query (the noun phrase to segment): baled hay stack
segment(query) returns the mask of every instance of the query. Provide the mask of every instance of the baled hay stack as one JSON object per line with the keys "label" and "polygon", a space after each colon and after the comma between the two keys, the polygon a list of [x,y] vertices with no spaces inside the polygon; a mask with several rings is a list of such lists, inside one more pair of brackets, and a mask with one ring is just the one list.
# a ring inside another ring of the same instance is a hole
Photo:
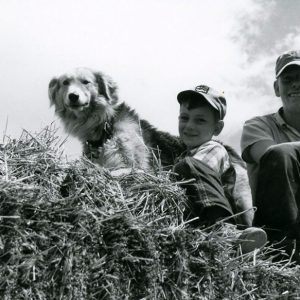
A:
{"label": "baled hay stack", "polygon": [[182,214],[185,199],[184,192],[169,178],[169,174],[159,170],[156,174],[132,174],[113,179],[109,172],[98,168],[85,159],[68,163],[63,158],[53,126],[49,126],[37,134],[33,135],[25,131],[17,141],[6,137],[0,152],[0,299],[8,299],[187,299],[300,299],[300,273],[298,267],[293,267],[287,260],[272,265],[268,248],[242,256],[237,248],[233,246],[236,236],[221,224],[207,230],[193,229],[183,222]]}

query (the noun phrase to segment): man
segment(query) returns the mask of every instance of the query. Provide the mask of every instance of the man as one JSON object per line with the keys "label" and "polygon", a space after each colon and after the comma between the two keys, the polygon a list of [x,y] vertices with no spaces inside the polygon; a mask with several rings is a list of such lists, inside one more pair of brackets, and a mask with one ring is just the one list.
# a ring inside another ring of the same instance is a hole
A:
{"label": "man", "polygon": [[254,221],[254,225],[265,225],[271,241],[279,240],[285,237],[290,241],[295,239],[300,241],[300,221],[299,217],[300,199],[300,51],[290,51],[278,57],[275,68],[276,78],[274,84],[274,88],[276,96],[281,98],[282,106],[278,112],[258,117],[253,118],[245,122],[241,139],[242,157],[247,163],[249,178],[255,205],[257,209]]}

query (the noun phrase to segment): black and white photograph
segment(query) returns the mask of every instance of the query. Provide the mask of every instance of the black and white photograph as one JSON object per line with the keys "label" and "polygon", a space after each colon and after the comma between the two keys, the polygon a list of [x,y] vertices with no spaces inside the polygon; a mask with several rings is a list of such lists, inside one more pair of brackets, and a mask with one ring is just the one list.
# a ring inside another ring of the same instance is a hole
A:
{"label": "black and white photograph", "polygon": [[300,0],[150,0],[0,0],[0,246],[0,300],[86,300],[213,300],[300,299]]}

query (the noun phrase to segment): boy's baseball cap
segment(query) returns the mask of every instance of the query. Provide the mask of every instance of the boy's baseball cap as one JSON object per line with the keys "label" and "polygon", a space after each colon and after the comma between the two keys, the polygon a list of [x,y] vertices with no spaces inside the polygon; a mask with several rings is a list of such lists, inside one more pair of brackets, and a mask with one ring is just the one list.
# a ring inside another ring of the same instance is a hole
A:
{"label": "boy's baseball cap", "polygon": [[296,65],[300,66],[300,50],[292,50],[294,51],[289,51],[283,54],[277,58],[275,70],[276,78],[283,72],[285,68],[291,65]]}
{"label": "boy's baseball cap", "polygon": [[226,112],[226,100],[223,93],[220,93],[209,87],[205,85],[199,85],[194,88],[195,89],[185,90],[181,92],[177,95],[177,99],[180,104],[184,99],[191,98],[196,96],[205,100],[215,109],[219,112],[220,118],[221,121],[225,116]]}

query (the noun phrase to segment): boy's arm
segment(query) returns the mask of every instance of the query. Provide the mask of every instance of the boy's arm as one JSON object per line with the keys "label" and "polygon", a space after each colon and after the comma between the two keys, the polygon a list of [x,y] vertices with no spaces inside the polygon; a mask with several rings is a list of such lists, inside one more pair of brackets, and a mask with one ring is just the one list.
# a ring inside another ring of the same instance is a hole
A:
{"label": "boy's arm", "polygon": [[218,174],[220,175],[224,172],[230,167],[230,163],[229,156],[226,150],[223,145],[218,142],[212,141],[210,141],[203,145],[193,156],[193,158],[204,163],[212,169]]}
{"label": "boy's arm", "polygon": [[[229,192],[235,203],[236,208],[238,213],[245,212],[237,217],[238,224],[245,225],[248,227],[252,225],[254,214],[252,198],[251,191],[249,184],[248,177],[246,169],[243,164],[239,162],[234,160],[230,163],[230,156],[228,152],[224,146],[216,142],[211,144],[211,148],[206,146],[206,150],[209,149],[208,154],[207,152],[200,158],[199,151],[194,158],[199,160],[206,164],[210,167],[215,170],[217,174],[223,173],[223,171],[227,169],[227,163],[229,168],[231,163],[233,168],[234,168],[235,174],[234,178],[235,180],[232,191],[226,189],[227,183],[226,177],[230,181],[231,181],[228,176],[223,177],[223,188]],[[210,164],[212,158],[212,161],[217,160],[219,164],[214,164],[220,166],[216,169]],[[234,151],[233,148],[230,152]]]}

